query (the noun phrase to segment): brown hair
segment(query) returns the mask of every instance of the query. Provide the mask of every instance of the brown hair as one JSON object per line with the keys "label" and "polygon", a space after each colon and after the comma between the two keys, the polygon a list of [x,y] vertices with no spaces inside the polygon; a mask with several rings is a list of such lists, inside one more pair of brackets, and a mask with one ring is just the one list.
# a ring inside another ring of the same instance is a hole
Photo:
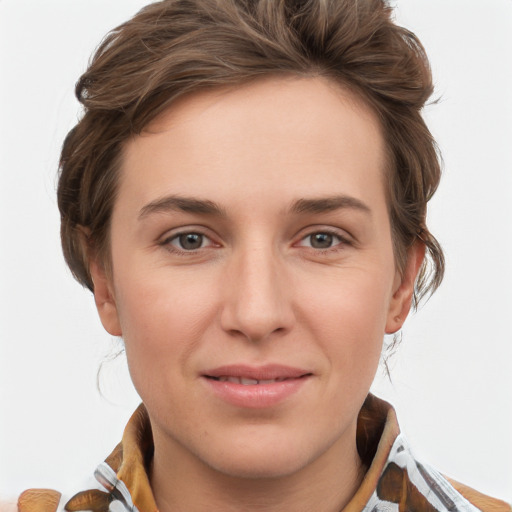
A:
{"label": "brown hair", "polygon": [[123,143],[143,130],[146,125],[180,96],[209,88],[233,85],[271,75],[324,76],[354,91],[372,107],[379,117],[389,153],[388,200],[396,262],[399,268],[404,269],[408,249],[418,238],[426,245],[427,255],[416,283],[415,301],[437,288],[442,280],[444,265],[442,249],[425,225],[427,203],[437,188],[440,177],[440,163],[436,145],[421,116],[421,110],[433,89],[429,64],[423,48],[414,34],[394,24],[391,18],[392,10],[384,0],[164,0],[144,7],[135,17],[108,34],[96,52],[88,69],[76,85],[76,94],[84,109],[83,117],[67,136],[62,149],[58,195],[64,256],[75,278],[93,291],[93,285],[88,266],[88,253],[92,248],[107,265],[109,261],[109,223],[115,198]]}

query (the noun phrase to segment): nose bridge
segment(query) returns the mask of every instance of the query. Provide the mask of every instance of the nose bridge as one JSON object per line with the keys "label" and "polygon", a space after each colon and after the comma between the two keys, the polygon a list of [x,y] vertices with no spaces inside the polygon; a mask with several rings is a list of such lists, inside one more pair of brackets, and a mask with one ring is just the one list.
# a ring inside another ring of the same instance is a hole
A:
{"label": "nose bridge", "polygon": [[273,333],[286,331],[290,326],[292,315],[290,307],[286,299],[285,280],[282,263],[279,256],[270,242],[251,243],[240,249],[234,258],[227,273],[226,293],[223,314],[223,326],[226,330],[243,334],[247,338],[254,341],[264,339]]}

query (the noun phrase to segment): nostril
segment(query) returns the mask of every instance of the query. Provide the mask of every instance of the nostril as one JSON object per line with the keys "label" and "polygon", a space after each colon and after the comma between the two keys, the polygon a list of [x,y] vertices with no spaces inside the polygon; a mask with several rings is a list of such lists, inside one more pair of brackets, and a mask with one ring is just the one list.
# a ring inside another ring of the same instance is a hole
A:
{"label": "nostril", "polygon": [[234,280],[232,286],[227,286],[226,293],[220,316],[221,328],[232,337],[254,341],[262,341],[276,335],[281,336],[290,331],[295,321],[295,317],[290,303],[282,291],[281,287],[278,287],[274,280],[269,283],[269,279],[261,275],[259,281],[255,285],[256,277],[251,277],[251,282],[247,283],[248,277],[240,273],[240,280]]}

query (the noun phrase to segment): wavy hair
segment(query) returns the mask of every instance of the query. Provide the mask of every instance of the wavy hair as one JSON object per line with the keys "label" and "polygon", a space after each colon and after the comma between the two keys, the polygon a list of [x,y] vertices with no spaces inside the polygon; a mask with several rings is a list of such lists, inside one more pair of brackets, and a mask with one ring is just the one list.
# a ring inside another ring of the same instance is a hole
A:
{"label": "wavy hair", "polygon": [[419,239],[426,247],[426,257],[416,282],[414,304],[440,286],[444,270],[444,260],[441,247],[426,226],[427,203],[437,189],[441,172],[437,146],[422,117],[421,111],[433,90],[429,63],[422,45],[414,34],[393,22],[391,8],[385,0],[163,0],[146,6],[131,19],[109,33],[100,45],[76,87],[76,96],[83,106],[83,116],[66,137],[61,153],[58,201],[61,217],[61,238],[65,259],[75,278],[93,291],[88,261],[91,248],[109,265],[109,226],[119,178],[123,145],[129,138],[140,133],[147,124],[183,95],[211,88],[230,86],[273,75],[323,76],[353,91],[374,110],[380,121],[388,152],[387,185],[388,204],[396,262],[399,269],[404,269],[408,249]]}

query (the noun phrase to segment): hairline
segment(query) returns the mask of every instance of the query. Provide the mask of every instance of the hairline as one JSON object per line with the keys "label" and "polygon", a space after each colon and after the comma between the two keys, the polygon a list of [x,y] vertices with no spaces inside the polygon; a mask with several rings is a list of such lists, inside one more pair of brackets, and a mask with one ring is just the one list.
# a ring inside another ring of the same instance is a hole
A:
{"label": "hairline", "polygon": [[227,94],[237,88],[260,82],[279,78],[302,79],[309,79],[320,78],[340,92],[345,94],[344,98],[351,103],[362,107],[372,114],[376,122],[383,141],[383,160],[381,168],[385,198],[388,215],[395,266],[402,275],[406,261],[401,260],[398,247],[400,243],[398,239],[393,221],[391,200],[393,183],[393,170],[396,165],[395,156],[391,147],[391,143],[388,139],[383,117],[378,107],[378,103],[372,100],[371,96],[361,87],[349,80],[337,77],[318,66],[313,66],[310,71],[281,70],[277,69],[255,75],[248,76],[237,81],[206,86],[198,82],[196,86],[166,99],[153,109],[140,130],[129,132],[125,138],[119,142],[119,151],[112,163],[112,169],[115,174],[113,196],[108,222],[105,226],[102,247],[95,247],[94,253],[99,259],[108,277],[113,281],[113,265],[111,247],[111,226],[113,213],[123,169],[123,163],[126,145],[134,138],[140,136],[154,123],[179,103],[200,94],[207,92],[221,92]]}

